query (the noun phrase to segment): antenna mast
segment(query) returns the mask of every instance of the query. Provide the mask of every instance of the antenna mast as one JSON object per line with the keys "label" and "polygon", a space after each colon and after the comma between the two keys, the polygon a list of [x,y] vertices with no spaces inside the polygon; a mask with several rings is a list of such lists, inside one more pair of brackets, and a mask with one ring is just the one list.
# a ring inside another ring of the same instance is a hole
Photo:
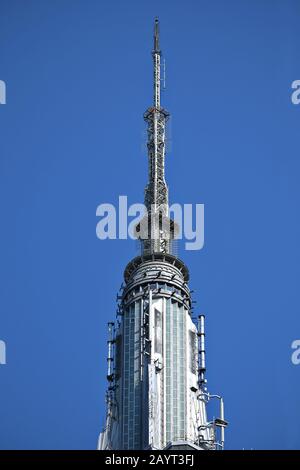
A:
{"label": "antenna mast", "polygon": [[[154,25],[154,45],[152,53],[153,63],[153,88],[154,92],[153,101],[153,106],[149,108],[144,114],[144,118],[148,125],[147,135],[148,161],[148,183],[145,189],[145,205],[147,209],[147,217],[136,227],[139,238],[142,240],[142,254],[165,253],[167,254],[172,252],[172,246],[171,241],[174,237],[175,229],[175,225],[173,220],[169,219],[168,194],[168,188],[165,179],[165,144],[166,122],[169,118],[169,114],[161,105],[160,95],[161,91],[161,54],[159,36],[159,22],[156,17]],[[142,233],[146,228],[146,236]]]}
{"label": "antenna mast", "polygon": [[152,55],[153,55],[154,67],[154,107],[158,109],[159,111],[160,107],[160,72],[161,52],[159,46],[159,23],[158,18],[155,19],[154,30],[154,47]]}

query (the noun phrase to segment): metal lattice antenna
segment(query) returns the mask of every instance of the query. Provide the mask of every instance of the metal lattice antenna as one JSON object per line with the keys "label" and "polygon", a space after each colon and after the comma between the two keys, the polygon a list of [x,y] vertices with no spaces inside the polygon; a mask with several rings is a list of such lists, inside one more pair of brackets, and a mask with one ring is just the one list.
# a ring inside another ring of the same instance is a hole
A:
{"label": "metal lattice antenna", "polygon": [[148,137],[147,145],[148,151],[148,183],[145,190],[145,205],[147,209],[147,220],[144,220],[148,233],[148,237],[140,236],[142,240],[142,250],[144,254],[161,253],[171,253],[171,239],[174,238],[174,222],[169,219],[168,196],[168,188],[165,179],[165,140],[166,122],[170,114],[161,107],[160,99],[161,77],[161,53],[159,41],[159,23],[156,17],[154,25],[154,47],[152,53],[153,60],[154,96],[154,104],[144,113],[144,118],[148,125],[147,133]]}

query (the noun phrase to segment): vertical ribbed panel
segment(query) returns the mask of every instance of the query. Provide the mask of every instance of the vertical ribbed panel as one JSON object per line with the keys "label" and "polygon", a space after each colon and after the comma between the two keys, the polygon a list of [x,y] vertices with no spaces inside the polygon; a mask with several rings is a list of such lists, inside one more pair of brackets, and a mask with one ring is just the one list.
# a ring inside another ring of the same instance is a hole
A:
{"label": "vertical ribbed panel", "polygon": [[140,343],[141,339],[140,328],[140,317],[141,313],[140,300],[131,304],[128,309],[124,312],[124,363],[123,388],[123,449],[141,449],[141,438],[142,434],[141,429],[141,393],[140,370]]}
{"label": "vertical ribbed panel", "polygon": [[166,442],[177,440],[185,438],[186,432],[186,363],[186,318],[187,313],[183,306],[169,299],[166,302],[166,355],[165,359],[166,369]]}

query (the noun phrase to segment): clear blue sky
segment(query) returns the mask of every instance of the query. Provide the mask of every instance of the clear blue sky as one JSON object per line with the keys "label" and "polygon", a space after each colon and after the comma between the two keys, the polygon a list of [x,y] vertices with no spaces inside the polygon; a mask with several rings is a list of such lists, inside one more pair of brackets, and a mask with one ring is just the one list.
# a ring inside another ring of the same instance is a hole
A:
{"label": "clear blue sky", "polygon": [[300,367],[291,363],[291,341],[300,338],[300,245],[299,205],[300,201],[300,106],[291,105],[291,82],[300,78],[300,3],[296,0],[208,0],[166,1],[0,0],[0,78],[7,83],[7,104],[0,107],[0,190],[1,238],[0,251],[0,338],[7,342],[7,365],[0,367],[0,448],[18,449],[65,448],[94,449],[103,422],[106,364],[106,322],[115,317],[115,299],[126,263],[137,253],[134,241],[99,241],[95,234],[97,205],[104,202],[116,203],[119,195],[128,195],[130,203],[142,202],[148,162],[142,148],[144,126],[142,114],[152,101],[152,68],[151,57],[153,17],[160,17],[162,47],[167,63],[167,88],[162,102],[171,113],[171,150],[167,157],[167,173],[171,202],[205,203],[205,248],[198,252],[180,252],[189,267],[198,312],[207,313],[207,376],[210,391],[224,394],[228,421],[227,448],[300,448]]}

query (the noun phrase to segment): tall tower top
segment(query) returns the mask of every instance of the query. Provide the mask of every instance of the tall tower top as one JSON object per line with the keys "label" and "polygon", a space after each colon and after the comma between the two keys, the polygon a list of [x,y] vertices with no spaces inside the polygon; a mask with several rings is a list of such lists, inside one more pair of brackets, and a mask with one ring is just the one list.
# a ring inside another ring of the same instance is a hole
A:
{"label": "tall tower top", "polygon": [[[177,224],[171,219],[168,203],[168,188],[164,177],[165,155],[165,130],[168,113],[160,104],[160,63],[159,24],[155,18],[154,29],[154,45],[152,52],[154,71],[154,101],[143,115],[147,124],[148,172],[148,180],[145,190],[146,213],[136,226],[136,235],[141,241],[142,253],[128,263],[124,273],[124,281],[117,295],[117,323],[109,323],[108,355],[107,359],[108,369],[107,412],[104,430],[100,435],[98,448],[102,450],[153,450],[158,449],[172,451],[177,449],[198,450],[223,449],[225,421],[222,396],[209,394],[206,389],[205,364],[204,315],[199,316],[198,330],[193,322],[191,292],[188,285],[189,276],[187,268],[174,252],[174,241],[176,244]],[[211,398],[220,400],[220,417],[212,420],[207,417],[206,406]]]}

